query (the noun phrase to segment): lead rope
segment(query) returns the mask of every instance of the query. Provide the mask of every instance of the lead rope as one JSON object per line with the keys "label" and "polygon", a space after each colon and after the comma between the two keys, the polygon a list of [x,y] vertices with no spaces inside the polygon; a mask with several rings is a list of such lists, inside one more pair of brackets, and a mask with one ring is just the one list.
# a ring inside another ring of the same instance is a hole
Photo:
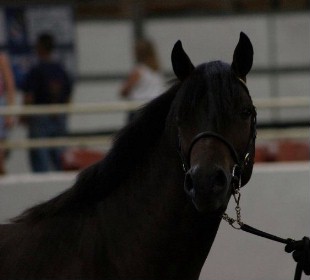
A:
{"label": "lead rope", "polygon": [[267,233],[252,227],[242,222],[241,217],[241,212],[240,201],[241,195],[240,191],[241,185],[241,176],[238,176],[237,187],[236,186],[236,181],[235,166],[232,173],[233,177],[232,185],[233,187],[233,195],[236,205],[235,210],[236,214],[236,218],[232,218],[226,213],[222,214],[222,219],[226,221],[231,226],[235,229],[240,230],[265,238],[285,244],[286,243],[285,252],[289,253],[293,253],[293,258],[297,263],[295,271],[294,280],[301,280],[303,270],[306,275],[310,275],[310,241],[309,237],[304,237],[301,241],[296,241],[290,238],[284,239],[280,237]]}

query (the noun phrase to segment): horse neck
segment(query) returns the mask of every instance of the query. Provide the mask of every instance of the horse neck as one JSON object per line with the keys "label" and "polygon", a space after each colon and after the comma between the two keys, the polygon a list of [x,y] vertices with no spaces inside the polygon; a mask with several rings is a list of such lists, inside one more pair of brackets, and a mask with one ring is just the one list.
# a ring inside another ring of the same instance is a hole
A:
{"label": "horse neck", "polygon": [[[219,218],[209,217],[198,214],[185,194],[183,188],[184,175],[176,147],[170,143],[166,134],[158,144],[153,150],[145,162],[141,163],[132,173],[129,179],[111,196],[101,205],[103,218],[108,225],[105,229],[105,236],[110,240],[118,240],[111,247],[110,254],[114,255],[121,252],[122,269],[128,274],[128,270],[134,269],[133,259],[127,256],[138,255],[146,262],[146,266],[152,266],[153,270],[161,273],[164,278],[171,274],[180,278],[198,277],[201,269],[211,247],[219,224]],[[116,209],[113,202],[116,197],[123,203]],[[125,248],[123,244],[131,244]],[[156,270],[156,266],[161,269]]]}

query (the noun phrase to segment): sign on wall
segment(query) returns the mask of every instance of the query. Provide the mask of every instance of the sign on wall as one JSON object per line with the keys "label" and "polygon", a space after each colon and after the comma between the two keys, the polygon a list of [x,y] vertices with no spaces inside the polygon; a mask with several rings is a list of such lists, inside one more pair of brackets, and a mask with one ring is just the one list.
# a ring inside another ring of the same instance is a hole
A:
{"label": "sign on wall", "polygon": [[16,81],[18,88],[22,85],[25,74],[36,60],[34,50],[34,46],[37,36],[41,33],[46,32],[50,33],[54,36],[56,44],[55,54],[56,58],[63,62],[70,73],[74,75],[75,64],[74,41],[74,30],[73,11],[71,6],[64,5],[58,6],[47,5],[35,6],[25,6],[2,7],[0,10],[0,45],[1,49],[5,49],[8,53],[10,57]]}

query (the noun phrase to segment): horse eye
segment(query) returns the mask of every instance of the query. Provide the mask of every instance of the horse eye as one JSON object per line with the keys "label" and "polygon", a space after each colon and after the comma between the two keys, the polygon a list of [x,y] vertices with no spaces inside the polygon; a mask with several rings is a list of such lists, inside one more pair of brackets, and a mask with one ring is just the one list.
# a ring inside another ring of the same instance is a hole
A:
{"label": "horse eye", "polygon": [[251,117],[252,113],[252,110],[249,108],[244,108],[241,112],[241,118],[244,119],[249,119],[247,118]]}

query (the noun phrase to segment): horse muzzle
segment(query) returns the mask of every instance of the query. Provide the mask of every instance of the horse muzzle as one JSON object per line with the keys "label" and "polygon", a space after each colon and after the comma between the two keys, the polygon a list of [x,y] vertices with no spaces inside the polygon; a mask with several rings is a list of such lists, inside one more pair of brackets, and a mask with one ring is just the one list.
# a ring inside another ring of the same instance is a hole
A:
{"label": "horse muzzle", "polygon": [[227,207],[231,193],[232,192],[231,187],[232,175],[221,166],[213,166],[212,168],[208,168],[207,170],[196,165],[189,169],[185,176],[184,189],[187,195],[191,198],[193,203],[198,211],[203,212],[210,212],[225,211]]}

